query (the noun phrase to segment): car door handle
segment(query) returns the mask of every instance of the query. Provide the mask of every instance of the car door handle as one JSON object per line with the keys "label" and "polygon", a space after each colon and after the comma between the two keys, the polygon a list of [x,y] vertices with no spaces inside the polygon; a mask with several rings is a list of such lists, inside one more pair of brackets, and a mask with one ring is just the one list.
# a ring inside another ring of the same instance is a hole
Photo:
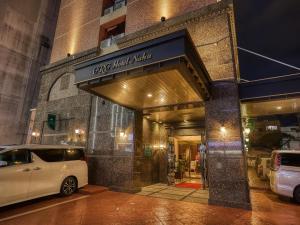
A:
{"label": "car door handle", "polygon": [[25,172],[29,172],[31,170],[28,168],[26,168],[21,171]]}
{"label": "car door handle", "polygon": [[41,168],[40,167],[37,167],[33,168],[33,170],[41,170]]}

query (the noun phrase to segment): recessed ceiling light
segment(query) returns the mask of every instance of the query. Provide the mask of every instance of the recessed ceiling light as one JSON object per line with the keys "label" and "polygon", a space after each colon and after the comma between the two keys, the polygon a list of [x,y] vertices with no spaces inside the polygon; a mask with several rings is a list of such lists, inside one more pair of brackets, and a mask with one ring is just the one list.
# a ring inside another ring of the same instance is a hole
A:
{"label": "recessed ceiling light", "polygon": [[147,97],[151,98],[153,96],[150,92],[149,94],[148,92]]}
{"label": "recessed ceiling light", "polygon": [[276,108],[277,110],[281,110],[282,108],[282,106],[277,106]]}
{"label": "recessed ceiling light", "polygon": [[127,89],[128,87],[125,83],[123,86],[123,89]]}
{"label": "recessed ceiling light", "polygon": [[145,117],[148,119],[151,117],[149,116]]}

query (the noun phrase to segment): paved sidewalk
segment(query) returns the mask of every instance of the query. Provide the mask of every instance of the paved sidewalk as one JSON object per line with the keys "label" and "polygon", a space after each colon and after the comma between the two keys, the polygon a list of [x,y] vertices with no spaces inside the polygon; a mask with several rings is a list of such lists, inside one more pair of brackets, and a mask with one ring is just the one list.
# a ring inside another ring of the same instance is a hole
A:
{"label": "paved sidewalk", "polygon": [[185,188],[175,187],[169,186],[165,184],[157,183],[159,184],[156,184],[144,187],[141,192],[137,193],[138,195],[142,195],[152,197],[153,197],[176,200],[189,202],[202,203],[207,204],[208,202],[208,190],[204,190],[198,189],[198,190],[190,188]]}
{"label": "paved sidewalk", "polygon": [[[0,221],[10,215],[15,215],[18,217],[0,222],[0,225],[103,225],[144,225],[148,224],[163,225],[195,225],[199,224],[208,225],[300,225],[300,205],[281,200],[275,195],[269,192],[257,191],[251,191],[253,211],[249,211],[241,209],[228,208],[203,204],[173,200],[143,196],[134,194],[120,193],[108,191],[91,195],[83,195],[77,194],[70,198],[66,198],[71,200],[63,205],[62,202],[65,198],[56,198],[61,203],[54,205],[53,198],[21,205],[0,209]],[[35,210],[26,215],[19,214],[32,209],[32,204]],[[39,211],[38,208],[44,206],[48,204],[48,208],[44,208]]]}

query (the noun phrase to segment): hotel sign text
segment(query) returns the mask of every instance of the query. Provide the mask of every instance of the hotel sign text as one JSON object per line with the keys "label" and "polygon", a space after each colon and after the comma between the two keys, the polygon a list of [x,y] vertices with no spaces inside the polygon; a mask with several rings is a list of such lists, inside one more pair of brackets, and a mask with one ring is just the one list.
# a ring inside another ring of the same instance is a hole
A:
{"label": "hotel sign text", "polygon": [[134,66],[134,64],[145,62],[151,59],[152,59],[152,54],[146,51],[139,54],[136,54],[132,56],[122,57],[124,58],[118,58],[110,62],[103,63],[94,67],[92,70],[92,75],[98,75],[110,73],[116,71],[114,70],[119,70],[123,68],[124,66],[124,69],[129,66]]}

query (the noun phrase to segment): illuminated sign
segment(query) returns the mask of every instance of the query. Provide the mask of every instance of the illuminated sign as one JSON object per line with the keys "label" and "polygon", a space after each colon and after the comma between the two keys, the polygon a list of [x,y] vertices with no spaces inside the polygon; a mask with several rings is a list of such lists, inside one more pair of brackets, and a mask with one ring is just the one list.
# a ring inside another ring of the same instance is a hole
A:
{"label": "illuminated sign", "polygon": [[106,74],[107,73],[112,72],[115,70],[122,69],[120,68],[126,67],[130,65],[133,65],[139,62],[144,62],[150,59],[152,59],[152,54],[148,52],[144,52],[140,54],[136,54],[132,56],[128,56],[123,58],[119,58],[112,61],[111,62],[103,63],[94,67],[92,71],[92,75]]}

